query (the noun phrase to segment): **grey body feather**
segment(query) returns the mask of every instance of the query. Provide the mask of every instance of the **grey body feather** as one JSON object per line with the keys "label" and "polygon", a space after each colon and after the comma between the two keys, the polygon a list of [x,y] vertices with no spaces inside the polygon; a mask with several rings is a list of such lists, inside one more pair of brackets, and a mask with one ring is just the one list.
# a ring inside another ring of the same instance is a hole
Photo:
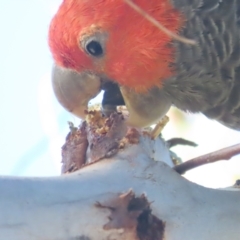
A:
{"label": "grey body feather", "polygon": [[173,5],[183,13],[187,20],[185,25],[181,30],[179,34],[190,39],[194,39],[198,44],[192,45],[176,41],[173,43],[176,50],[176,61],[172,64],[176,70],[176,76],[164,81],[163,91],[169,98],[173,105],[185,111],[194,112],[202,112],[208,117],[214,119],[231,128],[240,130],[240,0],[172,0]]}

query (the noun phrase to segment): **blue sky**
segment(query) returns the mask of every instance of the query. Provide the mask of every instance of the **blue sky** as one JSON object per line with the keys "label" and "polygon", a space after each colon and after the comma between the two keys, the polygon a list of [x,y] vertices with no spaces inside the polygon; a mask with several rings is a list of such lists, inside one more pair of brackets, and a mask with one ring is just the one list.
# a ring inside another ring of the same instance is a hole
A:
{"label": "blue sky", "polygon": [[[1,54],[0,63],[0,153],[0,175],[48,176],[60,174],[61,148],[68,130],[67,121],[71,121],[78,125],[80,120],[63,110],[57,102],[53,94],[51,86],[51,76],[52,58],[48,48],[47,40],[48,28],[51,19],[62,0],[0,0],[0,27],[1,31],[0,44],[0,50]],[[229,130],[217,123],[209,120],[200,115],[184,115],[187,125],[179,124],[182,113],[174,111],[170,113],[171,121],[164,131],[165,138],[176,137],[183,137],[196,141],[200,146],[196,149],[176,147],[177,152],[184,160],[240,142],[240,132]],[[188,178],[206,186],[220,187],[233,183],[235,178],[240,176],[240,165],[239,156],[231,161],[214,164],[189,172]]]}

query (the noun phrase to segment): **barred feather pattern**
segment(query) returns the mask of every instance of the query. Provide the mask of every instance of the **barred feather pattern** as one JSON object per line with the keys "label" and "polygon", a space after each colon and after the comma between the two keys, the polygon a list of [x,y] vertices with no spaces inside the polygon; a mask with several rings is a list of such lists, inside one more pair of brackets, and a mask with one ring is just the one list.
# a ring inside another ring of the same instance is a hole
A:
{"label": "barred feather pattern", "polygon": [[190,45],[175,40],[173,44],[176,49],[176,54],[175,61],[171,63],[176,68],[176,76],[164,81],[162,90],[175,106],[185,111],[194,112],[202,112],[208,117],[218,121],[230,128],[240,130],[240,0],[172,0],[172,4],[183,14],[186,19],[184,27],[180,30],[179,34],[196,41],[197,45]]}

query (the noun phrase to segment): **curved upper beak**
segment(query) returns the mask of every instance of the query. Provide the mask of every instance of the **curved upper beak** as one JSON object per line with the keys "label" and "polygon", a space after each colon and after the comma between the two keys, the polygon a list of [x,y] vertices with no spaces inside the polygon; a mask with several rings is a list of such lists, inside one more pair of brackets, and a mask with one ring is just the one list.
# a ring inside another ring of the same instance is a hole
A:
{"label": "curved upper beak", "polygon": [[54,65],[52,71],[52,84],[54,92],[58,100],[63,107],[70,112],[79,117],[83,119],[85,118],[85,113],[88,108],[88,102],[92,99],[98,95],[101,90],[101,79],[96,75],[89,73],[84,72],[82,73],[78,73],[72,70],[62,68]]}

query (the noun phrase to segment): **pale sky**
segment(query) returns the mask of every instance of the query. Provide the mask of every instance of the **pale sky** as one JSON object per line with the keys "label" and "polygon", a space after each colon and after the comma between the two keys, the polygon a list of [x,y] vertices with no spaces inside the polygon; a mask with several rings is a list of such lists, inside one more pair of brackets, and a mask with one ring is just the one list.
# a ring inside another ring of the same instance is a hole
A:
{"label": "pale sky", "polygon": [[[0,62],[0,111],[0,175],[45,176],[60,175],[61,147],[68,132],[67,120],[79,125],[79,120],[63,110],[56,100],[52,92],[50,75],[51,75],[52,60],[47,43],[47,37],[49,22],[62,0],[0,0],[0,27],[1,31],[0,46],[1,57]],[[193,125],[177,125],[179,120],[176,114],[171,118],[171,122],[166,128],[163,133],[166,139],[173,137],[183,137],[197,142],[200,146],[195,149],[184,147],[176,148],[177,153],[185,160],[227,146],[238,143],[240,139],[240,133],[226,128],[215,122],[211,121],[200,115],[187,115],[188,120]],[[240,156],[233,160],[207,166],[188,173],[190,179],[206,186],[221,187],[233,184],[236,177],[240,177]]]}

